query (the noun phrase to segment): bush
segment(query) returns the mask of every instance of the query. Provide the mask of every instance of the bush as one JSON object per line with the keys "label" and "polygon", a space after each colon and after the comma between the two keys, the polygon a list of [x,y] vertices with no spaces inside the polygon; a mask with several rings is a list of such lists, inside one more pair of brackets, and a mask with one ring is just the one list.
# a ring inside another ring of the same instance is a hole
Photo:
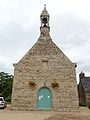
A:
{"label": "bush", "polygon": [[4,97],[6,101],[11,102],[12,86],[13,84],[13,75],[9,75],[8,73],[0,72],[0,96]]}
{"label": "bush", "polygon": [[6,102],[11,102],[11,95],[10,95],[6,98]]}

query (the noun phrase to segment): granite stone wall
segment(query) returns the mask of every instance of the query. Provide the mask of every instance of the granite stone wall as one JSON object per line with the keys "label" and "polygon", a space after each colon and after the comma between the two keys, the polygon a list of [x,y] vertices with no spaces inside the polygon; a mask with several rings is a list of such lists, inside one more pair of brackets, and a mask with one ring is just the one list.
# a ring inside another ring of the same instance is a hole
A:
{"label": "granite stone wall", "polygon": [[[29,54],[22,60],[17,64],[15,66],[15,71],[13,87],[12,102],[12,109],[17,110],[37,110],[37,98],[38,92],[41,87],[47,87],[51,90],[52,96],[52,110],[63,111],[77,111],[79,107],[78,102],[77,87],[76,83],[76,79],[75,64],[71,63],[61,52],[61,55],[44,55],[43,56],[31,55],[29,57]],[[52,88],[52,86],[51,84],[55,82],[56,82],[60,85],[59,86],[58,88]],[[35,86],[29,86],[29,82],[31,81],[33,81],[35,82]]]}

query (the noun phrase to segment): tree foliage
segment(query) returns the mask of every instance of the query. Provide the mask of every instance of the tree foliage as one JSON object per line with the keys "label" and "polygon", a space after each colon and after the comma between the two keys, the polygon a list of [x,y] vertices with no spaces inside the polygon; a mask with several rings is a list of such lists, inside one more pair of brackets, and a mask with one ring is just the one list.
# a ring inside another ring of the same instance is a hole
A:
{"label": "tree foliage", "polygon": [[6,101],[10,102],[11,100],[12,87],[13,81],[13,75],[9,75],[8,73],[0,72],[0,96],[3,96],[6,100]]}

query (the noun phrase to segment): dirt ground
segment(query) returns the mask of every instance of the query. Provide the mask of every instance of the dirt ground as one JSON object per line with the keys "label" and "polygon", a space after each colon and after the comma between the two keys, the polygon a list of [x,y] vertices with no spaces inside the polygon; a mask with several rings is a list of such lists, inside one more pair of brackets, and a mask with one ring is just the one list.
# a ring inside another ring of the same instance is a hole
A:
{"label": "dirt ground", "polygon": [[[0,120],[43,120],[50,117],[51,116],[56,114],[60,114],[58,113],[63,114],[61,112],[47,111],[10,111],[9,108],[4,109],[6,110],[1,110],[0,108]],[[81,107],[80,110],[81,111],[74,114],[78,114],[85,115],[90,115],[90,110],[89,109],[85,107]],[[71,115],[70,111],[69,113],[66,114],[69,114],[70,113]]]}
{"label": "dirt ground", "polygon": [[88,108],[82,107],[80,108],[80,112],[75,112],[77,113],[73,112],[69,112],[65,113],[66,112],[60,113],[60,112],[53,115],[48,118],[43,119],[46,120],[90,120],[90,110]]}

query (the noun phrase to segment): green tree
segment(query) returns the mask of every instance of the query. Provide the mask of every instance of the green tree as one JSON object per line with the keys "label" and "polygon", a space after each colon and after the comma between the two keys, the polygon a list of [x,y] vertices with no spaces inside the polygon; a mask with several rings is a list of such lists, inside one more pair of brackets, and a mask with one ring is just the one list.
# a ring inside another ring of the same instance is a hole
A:
{"label": "green tree", "polygon": [[6,101],[10,102],[11,100],[12,89],[13,79],[13,75],[9,75],[8,73],[0,72],[0,96],[3,96],[6,100]]}

